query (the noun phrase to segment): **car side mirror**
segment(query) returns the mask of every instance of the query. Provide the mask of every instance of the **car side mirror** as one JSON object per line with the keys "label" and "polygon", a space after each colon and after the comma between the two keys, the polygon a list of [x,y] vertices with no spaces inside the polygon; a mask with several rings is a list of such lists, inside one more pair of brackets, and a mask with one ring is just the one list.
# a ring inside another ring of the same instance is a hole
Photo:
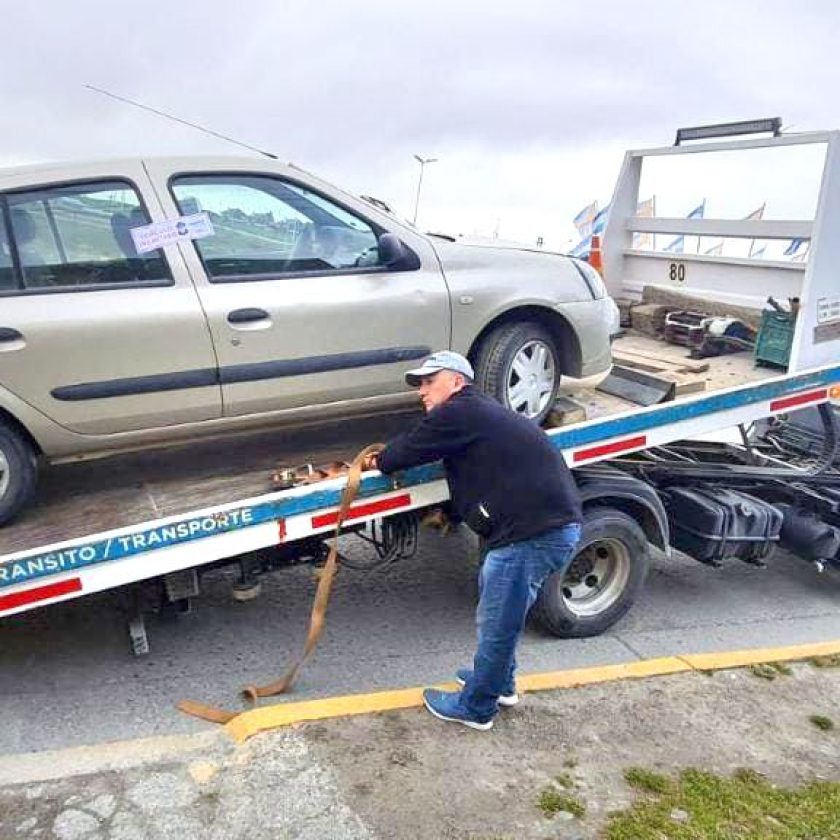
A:
{"label": "car side mirror", "polygon": [[390,269],[396,270],[406,268],[407,258],[410,253],[399,238],[393,233],[386,232],[380,235],[378,239],[379,260],[380,264]]}

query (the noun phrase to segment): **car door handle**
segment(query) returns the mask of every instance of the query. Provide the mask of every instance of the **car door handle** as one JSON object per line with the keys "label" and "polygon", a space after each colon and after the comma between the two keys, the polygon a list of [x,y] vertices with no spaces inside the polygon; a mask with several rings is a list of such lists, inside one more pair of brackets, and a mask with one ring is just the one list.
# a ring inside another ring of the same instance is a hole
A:
{"label": "car door handle", "polygon": [[23,335],[15,329],[6,327],[0,327],[0,342],[13,342],[23,340]]}
{"label": "car door handle", "polygon": [[233,325],[249,323],[257,321],[267,320],[271,318],[268,312],[260,308],[242,308],[230,312],[227,316],[227,322]]}

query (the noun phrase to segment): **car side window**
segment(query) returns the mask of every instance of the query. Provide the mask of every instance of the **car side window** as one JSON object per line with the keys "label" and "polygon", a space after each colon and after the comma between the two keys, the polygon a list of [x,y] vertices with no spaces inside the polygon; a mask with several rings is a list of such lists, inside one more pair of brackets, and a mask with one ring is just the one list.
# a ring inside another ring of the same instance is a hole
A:
{"label": "car side window", "polygon": [[214,235],[194,241],[211,281],[220,281],[246,276],[329,272],[378,266],[377,231],[367,222],[322,196],[303,187],[270,176],[250,175],[190,175],[172,179],[172,190],[180,212],[186,215],[206,211],[213,225]]}
{"label": "car side window", "polygon": [[[69,290],[81,288],[168,284],[173,281],[161,250],[141,255],[136,252],[130,232],[131,228],[149,224],[149,218],[134,187],[122,180],[66,185],[9,194],[5,196],[9,220],[24,290]],[[0,253],[0,290],[6,289],[2,277],[5,257]],[[9,249],[0,240],[0,251]],[[9,259],[14,261],[14,254],[9,252]]]}

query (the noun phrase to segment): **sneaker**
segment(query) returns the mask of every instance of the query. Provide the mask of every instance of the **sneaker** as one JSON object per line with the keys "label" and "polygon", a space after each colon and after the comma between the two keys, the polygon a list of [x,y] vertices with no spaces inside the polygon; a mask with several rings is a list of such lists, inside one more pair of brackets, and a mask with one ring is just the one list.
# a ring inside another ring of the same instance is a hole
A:
{"label": "sneaker", "polygon": [[[511,707],[517,705],[520,699],[518,694],[514,689],[512,692],[500,695],[497,701],[500,706]],[[464,686],[472,676],[473,671],[471,669],[463,668],[456,671],[456,679],[459,685]]]}
{"label": "sneaker", "polygon": [[485,731],[491,729],[493,725],[493,719],[481,721],[471,715],[460,703],[460,692],[446,692],[434,689],[426,689],[423,693],[423,700],[426,707],[432,715],[442,720],[459,723],[474,729]]}

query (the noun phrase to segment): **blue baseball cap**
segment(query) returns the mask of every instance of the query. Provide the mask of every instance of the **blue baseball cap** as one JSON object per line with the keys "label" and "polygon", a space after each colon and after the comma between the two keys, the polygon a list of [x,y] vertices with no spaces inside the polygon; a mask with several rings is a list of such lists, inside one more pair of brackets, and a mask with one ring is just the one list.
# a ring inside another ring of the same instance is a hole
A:
{"label": "blue baseball cap", "polygon": [[420,367],[409,371],[405,375],[405,380],[409,386],[417,387],[420,383],[421,377],[432,375],[442,370],[448,370],[460,373],[470,380],[474,380],[474,372],[471,364],[466,358],[457,352],[444,350],[436,352],[427,358]]}

